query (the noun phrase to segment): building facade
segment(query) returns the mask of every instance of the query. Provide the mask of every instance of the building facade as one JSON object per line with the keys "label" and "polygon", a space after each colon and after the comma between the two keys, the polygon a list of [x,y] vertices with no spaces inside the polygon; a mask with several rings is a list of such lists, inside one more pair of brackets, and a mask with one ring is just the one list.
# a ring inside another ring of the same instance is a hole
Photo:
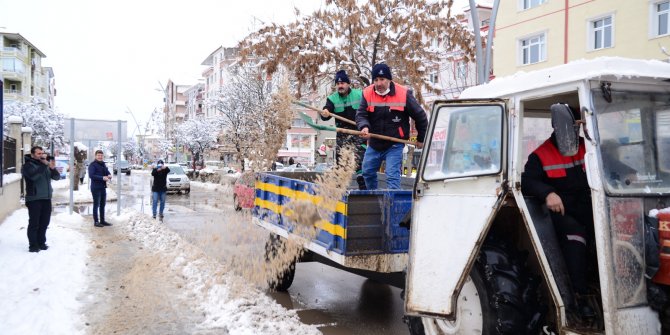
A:
{"label": "building facade", "polygon": [[8,33],[0,32],[0,57],[2,64],[0,76],[3,80],[4,88],[4,99],[6,103],[14,101],[31,102],[33,98],[38,98],[46,103],[44,104],[53,108],[53,100],[56,93],[53,69],[46,67],[42,67],[42,59],[47,56],[25,38],[17,33]]}
{"label": "building facade", "polygon": [[519,71],[530,71],[562,64],[579,59],[589,59],[605,56],[617,56],[630,58],[667,60],[670,56],[666,48],[670,48],[670,0],[567,0],[563,1],[551,0],[512,0],[500,2],[496,24],[494,43],[495,47],[494,62],[496,76],[507,76]]}

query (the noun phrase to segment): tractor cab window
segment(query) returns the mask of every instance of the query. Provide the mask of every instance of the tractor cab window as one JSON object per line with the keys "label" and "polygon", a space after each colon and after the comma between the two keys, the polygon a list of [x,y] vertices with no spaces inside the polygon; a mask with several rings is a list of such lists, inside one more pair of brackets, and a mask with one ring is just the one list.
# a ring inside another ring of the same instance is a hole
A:
{"label": "tractor cab window", "polygon": [[428,156],[423,176],[424,180],[433,180],[495,174],[501,172],[501,152],[503,117],[503,108],[499,105],[450,105],[439,108],[428,151]]}
{"label": "tractor cab window", "polygon": [[668,192],[670,188],[670,101],[667,93],[626,90],[616,90],[612,89],[611,96],[604,96],[598,89],[593,92],[597,122],[597,127],[604,182],[610,194],[648,194],[660,192]]}

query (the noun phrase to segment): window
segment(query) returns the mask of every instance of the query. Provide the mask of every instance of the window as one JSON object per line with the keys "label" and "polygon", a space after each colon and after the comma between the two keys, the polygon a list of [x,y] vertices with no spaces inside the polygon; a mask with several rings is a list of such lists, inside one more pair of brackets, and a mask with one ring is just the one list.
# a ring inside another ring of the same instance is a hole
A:
{"label": "window", "polygon": [[589,22],[589,27],[590,41],[589,50],[595,50],[613,47],[613,16],[606,16]]}
{"label": "window", "polygon": [[652,4],[652,21],[652,37],[667,35],[670,31],[669,25],[670,5],[670,1],[660,1]]}
{"label": "window", "polygon": [[456,64],[456,72],[457,78],[463,80],[467,78],[468,70],[468,69],[467,65],[465,61],[458,61]]}
{"label": "window", "polygon": [[521,0],[521,5],[523,10],[529,9],[535,7],[537,7],[547,1],[545,0]]}
{"label": "window", "polygon": [[546,60],[546,52],[545,33],[540,35],[532,36],[525,39],[520,40],[521,56],[521,64],[526,65],[541,62]]}
{"label": "window", "polygon": [[439,108],[437,117],[428,150],[428,156],[423,174],[424,180],[436,180],[450,178],[457,178],[480,175],[489,175],[499,173],[501,169],[503,110],[499,105],[474,105],[468,106],[452,105]]}
{"label": "window", "polygon": [[439,76],[437,70],[433,71],[429,74],[429,81],[434,84],[437,84],[439,80]]}

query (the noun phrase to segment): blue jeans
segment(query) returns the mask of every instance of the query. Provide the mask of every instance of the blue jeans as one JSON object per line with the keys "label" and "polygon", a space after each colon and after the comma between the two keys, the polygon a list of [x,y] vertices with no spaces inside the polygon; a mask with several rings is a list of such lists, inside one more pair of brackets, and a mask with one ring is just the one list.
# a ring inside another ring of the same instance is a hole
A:
{"label": "blue jeans", "polygon": [[160,199],[160,208],[159,213],[162,217],[164,210],[165,206],[166,194],[168,192],[152,192],[152,211],[153,217],[156,217],[157,209],[157,204]]}
{"label": "blue jeans", "polygon": [[398,143],[383,151],[378,151],[369,146],[367,147],[362,165],[363,175],[368,190],[373,190],[378,188],[377,177],[377,173],[383,161],[386,161],[385,173],[387,178],[387,189],[400,189],[400,181],[404,144]]}
{"label": "blue jeans", "polygon": [[[105,211],[106,195],[106,191],[105,187],[100,189],[91,189],[93,201],[93,214],[94,222],[105,222]],[[98,220],[98,209],[100,214],[99,216],[100,220]]]}

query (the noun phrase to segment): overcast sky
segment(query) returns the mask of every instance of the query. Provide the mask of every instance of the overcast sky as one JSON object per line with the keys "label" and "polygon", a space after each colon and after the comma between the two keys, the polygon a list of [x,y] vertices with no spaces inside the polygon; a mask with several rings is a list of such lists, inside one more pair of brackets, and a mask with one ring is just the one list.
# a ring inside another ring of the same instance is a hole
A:
{"label": "overcast sky", "polygon": [[[160,90],[159,81],[164,85],[169,78],[178,84],[191,85],[197,83],[204,68],[200,63],[220,45],[233,46],[251,31],[255,20],[269,22],[288,23],[294,19],[293,7],[297,7],[303,14],[311,12],[323,5],[324,0],[253,0],[239,1],[205,0],[178,1],[172,0],[125,0],[107,1],[85,0],[0,0],[0,31],[19,33],[47,56],[42,65],[53,67],[57,89],[56,106],[64,114],[78,118],[120,120],[128,120],[129,135],[135,123],[125,109],[130,109],[141,124],[145,123],[154,108],[162,105],[163,94]],[[456,1],[467,4],[467,0]]]}

